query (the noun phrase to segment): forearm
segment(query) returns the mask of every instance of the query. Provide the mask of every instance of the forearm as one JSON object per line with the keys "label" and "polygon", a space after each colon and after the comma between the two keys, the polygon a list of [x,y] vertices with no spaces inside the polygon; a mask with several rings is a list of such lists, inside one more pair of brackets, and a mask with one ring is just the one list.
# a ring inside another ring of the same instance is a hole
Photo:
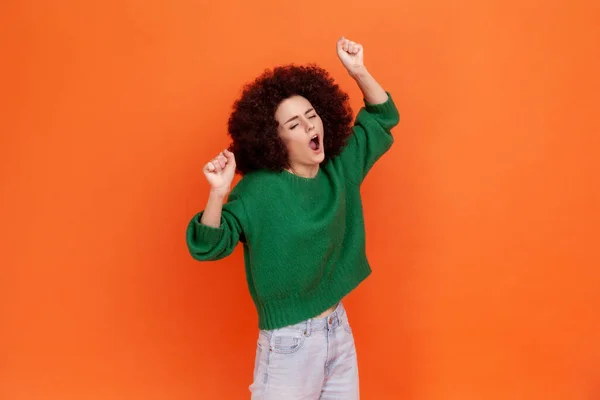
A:
{"label": "forearm", "polygon": [[350,73],[350,75],[356,82],[363,94],[364,98],[368,103],[375,104],[380,104],[386,102],[388,98],[386,91],[382,87],[367,70],[364,66]]}
{"label": "forearm", "polygon": [[205,225],[216,228],[219,228],[221,225],[221,217],[224,200],[224,196],[220,194],[211,191],[205,208],[200,222]]}

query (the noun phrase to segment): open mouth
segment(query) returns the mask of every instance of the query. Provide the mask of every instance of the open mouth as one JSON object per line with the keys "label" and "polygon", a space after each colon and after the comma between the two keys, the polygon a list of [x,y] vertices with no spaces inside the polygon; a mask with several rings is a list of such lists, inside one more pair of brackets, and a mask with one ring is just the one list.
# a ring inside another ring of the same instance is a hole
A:
{"label": "open mouth", "polygon": [[318,151],[319,150],[321,146],[320,139],[317,133],[311,139],[309,143],[310,148],[314,151]]}

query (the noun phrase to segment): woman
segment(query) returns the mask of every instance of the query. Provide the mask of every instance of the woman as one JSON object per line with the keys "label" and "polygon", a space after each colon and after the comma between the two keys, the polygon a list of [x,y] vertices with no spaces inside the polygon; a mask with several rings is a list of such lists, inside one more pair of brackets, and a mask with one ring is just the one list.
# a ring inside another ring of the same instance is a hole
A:
{"label": "woman", "polygon": [[[203,171],[211,187],[205,209],[193,217],[187,229],[187,244],[192,257],[202,261],[221,259],[231,254],[239,241],[243,244],[247,283],[259,317],[259,331],[253,382],[250,388],[253,399],[359,399],[357,358],[352,332],[341,300],[371,273],[365,252],[365,236],[360,189],[360,184],[376,161],[389,149],[393,142],[390,130],[399,122],[398,112],[391,97],[368,72],[363,63],[363,46],[342,37],[337,42],[337,55],[364,95],[364,104],[353,123],[347,95],[341,91],[325,71],[313,65],[305,67],[285,66],[266,72],[245,88],[240,99],[235,102],[228,126],[233,144],[205,165]],[[237,170],[243,177],[230,192],[232,180]]]}

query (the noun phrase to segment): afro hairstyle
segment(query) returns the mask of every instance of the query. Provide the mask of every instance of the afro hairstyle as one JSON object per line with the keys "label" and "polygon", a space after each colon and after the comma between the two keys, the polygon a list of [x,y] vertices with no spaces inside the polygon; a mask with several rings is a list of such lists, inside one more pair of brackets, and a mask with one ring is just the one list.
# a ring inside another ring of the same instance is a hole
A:
{"label": "afro hairstyle", "polygon": [[325,159],[322,164],[326,164],[330,159],[341,153],[352,131],[352,110],[349,103],[349,96],[340,89],[326,70],[314,64],[300,66],[292,65],[277,66],[271,70],[267,70],[250,83],[245,85],[240,96],[233,105],[233,110],[228,121],[228,133],[232,140],[229,150],[235,154],[237,172],[243,175],[253,171],[262,170],[281,171],[289,167],[289,162],[287,148],[278,133],[278,122],[275,118],[275,113],[281,102],[290,97],[296,95],[304,97],[311,103],[323,122]]}

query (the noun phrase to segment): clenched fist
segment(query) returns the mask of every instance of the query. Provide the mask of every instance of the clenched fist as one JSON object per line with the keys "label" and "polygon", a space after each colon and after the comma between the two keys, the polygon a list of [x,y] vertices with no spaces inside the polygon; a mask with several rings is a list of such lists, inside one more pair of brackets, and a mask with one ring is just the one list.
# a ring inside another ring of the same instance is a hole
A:
{"label": "clenched fist", "polygon": [[364,68],[364,51],[362,45],[349,40],[342,36],[336,43],[336,48],[338,56],[343,65],[348,71],[351,74],[357,73]]}
{"label": "clenched fist", "polygon": [[211,187],[211,192],[212,192],[221,196],[226,196],[230,190],[231,185],[235,172],[236,166],[234,154],[228,150],[224,150],[204,166],[203,171]]}

